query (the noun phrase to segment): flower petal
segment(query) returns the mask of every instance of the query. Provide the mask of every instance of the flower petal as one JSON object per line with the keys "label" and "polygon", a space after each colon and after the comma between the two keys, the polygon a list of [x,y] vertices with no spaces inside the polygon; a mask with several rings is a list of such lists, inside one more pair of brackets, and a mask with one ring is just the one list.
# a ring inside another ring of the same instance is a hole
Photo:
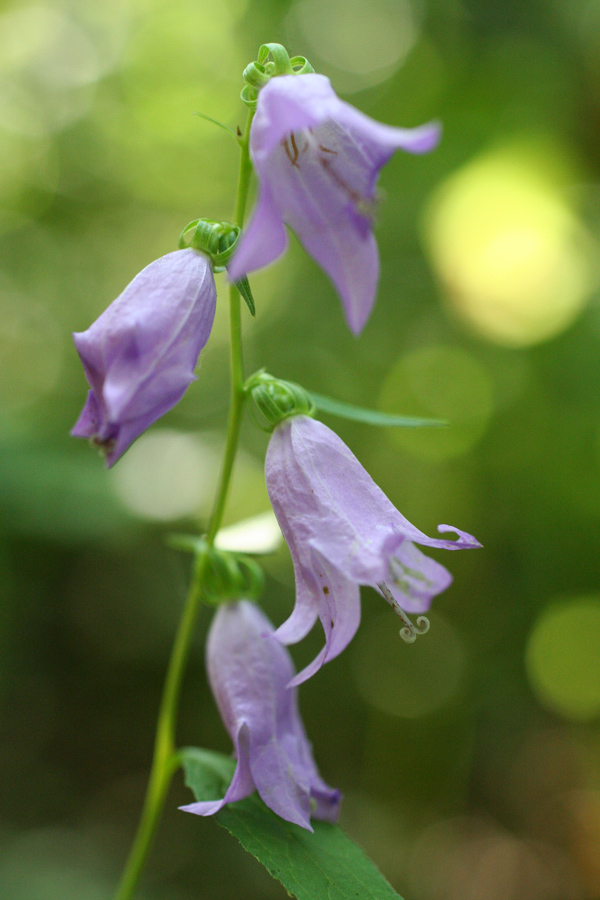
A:
{"label": "flower petal", "polygon": [[70,432],[71,436],[90,438],[97,434],[101,419],[101,414],[96,397],[93,390],[89,390],[83,409],[77,421]]}
{"label": "flower petal", "polygon": [[[343,229],[331,227],[314,229],[298,222],[290,222],[299,239],[307,251],[330,277],[340,296],[348,326],[356,336],[362,331],[370,315],[375,301],[379,277],[379,254],[377,244],[369,224],[367,234],[362,234],[354,225]],[[340,210],[340,218],[352,218],[352,209]]]}
{"label": "flower petal", "polygon": [[203,816],[213,815],[221,809],[228,803],[244,799],[254,791],[255,787],[248,763],[250,738],[248,728],[245,723],[241,723],[237,733],[235,742],[237,753],[237,765],[231,782],[223,798],[215,801],[201,801],[179,807],[180,810]]}
{"label": "flower petal", "polygon": [[360,601],[360,590],[358,585],[350,581],[324,558],[314,551],[312,555],[315,575],[319,582],[320,589],[319,598],[319,614],[325,635],[325,647],[311,663],[290,681],[289,686],[294,687],[309,679],[327,662],[331,661],[346,648],[354,636],[360,623],[361,612]]}
{"label": "flower petal", "polygon": [[237,249],[227,268],[229,278],[233,281],[237,281],[250,272],[268,265],[274,261],[285,251],[287,244],[287,235],[280,215],[272,199],[269,186],[265,183],[261,187],[258,202],[251,219],[241,236]]}
{"label": "flower petal", "polygon": [[335,119],[341,103],[334,91],[328,77],[314,73],[300,76],[294,75],[274,77],[261,89],[257,109],[251,129],[250,146],[253,160],[258,169],[267,161],[271,153],[289,134],[314,127],[330,119]]}
{"label": "flower petal", "polygon": [[453,580],[449,571],[441,564],[422,553],[412,542],[406,541],[398,547],[390,564],[390,576],[384,581],[400,608],[409,613],[423,613],[429,609],[432,599],[447,588]]}

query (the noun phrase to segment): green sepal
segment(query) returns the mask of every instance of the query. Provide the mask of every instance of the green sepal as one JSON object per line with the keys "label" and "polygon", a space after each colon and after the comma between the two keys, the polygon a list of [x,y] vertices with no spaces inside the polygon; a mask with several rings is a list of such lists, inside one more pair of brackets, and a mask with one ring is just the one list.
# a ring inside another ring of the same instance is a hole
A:
{"label": "green sepal", "polygon": [[270,432],[282,421],[293,416],[302,415],[314,416],[316,406],[309,392],[299,385],[295,383],[278,379],[262,370],[253,375],[246,381],[245,389],[251,396],[254,402],[267,421],[266,425],[259,425],[263,430]]}
{"label": "green sepal", "polygon": [[244,70],[243,78],[246,83],[241,92],[241,99],[250,109],[255,110],[259,91],[272,77],[280,75],[297,75],[314,73],[314,69],[304,56],[296,56],[290,59],[287,49],[278,43],[268,43],[262,45],[259,49],[256,61],[251,62]]}
{"label": "green sepal", "polygon": [[188,223],[182,231],[179,238],[179,249],[193,248],[210,256],[214,267],[224,267],[232,256],[238,239],[241,233],[240,227],[231,223],[204,218],[200,218]]}
{"label": "green sepal", "polygon": [[244,69],[242,77],[247,84],[254,88],[259,89],[265,85],[270,79],[270,74],[268,74],[265,68],[261,63],[255,61],[252,62]]}
{"label": "green sepal", "polygon": [[245,302],[252,316],[256,317],[256,312],[254,300],[248,279],[245,275],[242,279],[235,283],[238,290]]}
{"label": "green sepal", "polygon": [[[284,46],[278,43],[268,43],[263,45],[259,48],[258,59],[259,63],[264,62],[266,71],[271,75],[294,74],[290,58],[288,53]],[[271,57],[271,61],[267,62],[269,56]]]}
{"label": "green sepal", "polygon": [[408,428],[427,427],[446,427],[449,423],[445,420],[404,416],[389,414],[381,411],[363,408],[341,401],[310,392],[311,397],[317,410],[343,418],[368,424],[389,427],[404,427]]}
{"label": "green sepal", "polygon": [[255,559],[245,554],[222,550],[208,544],[203,536],[180,534],[172,534],[166,540],[172,548],[192,553],[195,557],[195,577],[199,579],[202,599],[207,605],[215,606],[232,600],[245,599],[257,600],[263,592],[265,579],[263,570]]}
{"label": "green sepal", "polygon": [[305,74],[314,74],[315,70],[306,58],[302,56],[294,56],[290,61],[294,74],[298,75]]}
{"label": "green sepal", "polygon": [[250,109],[254,111],[257,107],[258,94],[258,90],[247,83],[242,89],[240,96],[245,105]]}
{"label": "green sepal", "polygon": [[[374,864],[338,825],[313,819],[314,833],[284,820],[269,809],[256,793],[243,800],[227,805],[214,816],[217,822],[239,840],[243,848],[253,855],[290,894],[300,900],[402,900]],[[222,798],[232,778],[236,762],[224,754],[196,748],[184,748],[177,754],[184,771],[186,785],[191,789],[197,802]]]}

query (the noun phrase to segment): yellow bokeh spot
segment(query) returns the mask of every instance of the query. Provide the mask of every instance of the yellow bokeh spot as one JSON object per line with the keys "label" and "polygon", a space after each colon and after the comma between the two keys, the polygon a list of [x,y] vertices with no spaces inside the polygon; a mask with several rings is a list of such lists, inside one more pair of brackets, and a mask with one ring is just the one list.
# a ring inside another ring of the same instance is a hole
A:
{"label": "yellow bokeh spot", "polygon": [[586,721],[600,716],[600,597],[583,597],[555,603],[548,607],[538,618],[530,635],[526,653],[526,668],[531,685],[538,698],[545,706],[569,719],[577,721]]}
{"label": "yellow bokeh spot", "polygon": [[579,313],[594,287],[591,238],[561,195],[552,166],[560,169],[560,160],[551,160],[550,166],[524,147],[508,147],[477,159],[449,178],[432,198],[425,217],[425,240],[433,263],[444,286],[448,301],[458,315],[472,328],[496,343],[518,347],[537,343],[558,334],[570,324]]}

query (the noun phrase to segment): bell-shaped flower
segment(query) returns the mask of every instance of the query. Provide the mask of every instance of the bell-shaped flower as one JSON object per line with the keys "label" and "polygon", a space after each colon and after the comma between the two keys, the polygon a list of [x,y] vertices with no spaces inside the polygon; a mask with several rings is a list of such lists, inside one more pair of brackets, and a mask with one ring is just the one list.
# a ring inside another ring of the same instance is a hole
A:
{"label": "bell-shaped flower", "polygon": [[274,634],[283,644],[292,644],[302,640],[320,617],[326,640],[325,646],[313,662],[290,682],[293,686],[307,680],[325,663],[337,656],[353,638],[360,621],[360,585],[372,585],[383,595],[403,621],[402,636],[410,642],[429,627],[426,618],[413,625],[405,613],[421,614],[428,609],[433,598],[451,584],[452,576],[442,565],[422,553],[415,545],[456,550],[482,546],[474,537],[451,526],[438,525],[439,532],[456,532],[458,539],[430,538],[412,525],[393,505],[338,436],[323,424],[307,416],[297,416],[283,421],[275,428],[268,447],[265,470],[268,492],[281,529],[290,549],[295,571],[296,601],[292,614]]}
{"label": "bell-shaped flower", "polygon": [[366,323],[374,302],[379,276],[379,255],[372,228],[379,171],[398,148],[417,154],[431,150],[439,140],[439,126],[431,123],[415,129],[394,128],[377,122],[339,99],[325,75],[312,74],[274,76],[260,91],[250,136],[251,155],[260,183],[260,192],[255,210],[228,268],[231,278],[236,281],[250,272],[274,261],[286,248],[287,239],[284,223],[291,227],[307,251],[330,277],[341,298],[349,327],[357,335]]}
{"label": "bell-shaped flower", "polygon": [[216,307],[216,290],[211,263],[208,258],[191,248],[167,254],[145,267],[115,300],[86,331],[73,335],[76,348],[82,361],[90,390],[80,417],[71,432],[73,436],[90,438],[105,452],[107,466],[112,466],[140,434],[178,402],[195,377],[194,370],[200,353],[210,335]]}
{"label": "bell-shaped flower", "polygon": [[232,781],[222,800],[196,802],[180,809],[203,816],[215,814],[227,803],[244,799],[256,789],[267,806],[284,819],[312,831],[310,816],[330,821],[337,820],[341,798],[340,792],[329,787],[319,776],[299,713],[296,689],[287,687],[295,671],[288,651],[272,637],[274,627],[261,610],[247,600],[221,605],[215,615],[208,634],[206,659],[210,684],[223,721],[233,741],[237,763]]}

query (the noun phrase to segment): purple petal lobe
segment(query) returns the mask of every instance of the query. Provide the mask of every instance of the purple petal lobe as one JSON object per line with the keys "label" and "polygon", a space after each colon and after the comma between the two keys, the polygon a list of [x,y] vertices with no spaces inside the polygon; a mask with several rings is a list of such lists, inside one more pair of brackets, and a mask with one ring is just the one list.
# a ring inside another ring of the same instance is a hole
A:
{"label": "purple petal lobe", "polygon": [[97,434],[101,417],[101,415],[96,398],[92,390],[90,390],[83,408],[78,420],[70,432],[72,436],[79,437],[90,438]]}
{"label": "purple petal lobe", "polygon": [[247,272],[266,266],[274,261],[285,251],[287,244],[287,234],[270,194],[269,186],[263,185],[257,205],[250,222],[241,237],[236,253],[228,267],[228,273],[231,280],[236,281],[243,277]]}
{"label": "purple petal lobe", "polygon": [[361,614],[359,586],[349,580],[316,551],[311,554],[317,585],[317,596],[319,600],[319,615],[325,636],[325,646],[315,659],[290,682],[290,686],[299,685],[314,675],[323,664],[333,659],[343,651],[353,638],[359,626]]}
{"label": "purple petal lobe", "polygon": [[296,691],[287,687],[295,672],[288,651],[273,637],[273,626],[257,607],[246,601],[220,606],[210,628],[207,646],[207,664],[210,683],[224,723],[234,742],[238,763],[234,779],[223,800],[191,805],[184,809],[207,816],[221,808],[224,803],[246,796],[256,787],[265,804],[283,818],[310,830],[311,799],[315,802],[314,816],[335,820],[339,810],[340,794],[322,781],[316,768],[298,709]]}
{"label": "purple petal lobe", "polygon": [[106,451],[107,466],[113,465],[138,436],[179,401],[195,377],[193,370],[210,334],[216,306],[216,291],[211,265],[207,258],[191,249],[171,253],[153,262],[140,273],[87,331],[73,335],[91,389],[85,407],[71,434],[91,438]]}
{"label": "purple petal lobe", "polygon": [[433,597],[445,590],[452,583],[452,576],[441,564],[422,553],[411,541],[405,541],[397,549],[390,562],[390,575],[386,580],[386,584],[400,608],[409,613],[423,613],[429,609]]}
{"label": "purple petal lobe", "polygon": [[248,763],[250,738],[248,729],[245,723],[242,723],[234,740],[238,762],[231,782],[222,800],[208,801],[202,801],[179,807],[181,810],[204,816],[213,815],[221,809],[228,803],[239,801],[250,795],[254,790],[254,784]]}

